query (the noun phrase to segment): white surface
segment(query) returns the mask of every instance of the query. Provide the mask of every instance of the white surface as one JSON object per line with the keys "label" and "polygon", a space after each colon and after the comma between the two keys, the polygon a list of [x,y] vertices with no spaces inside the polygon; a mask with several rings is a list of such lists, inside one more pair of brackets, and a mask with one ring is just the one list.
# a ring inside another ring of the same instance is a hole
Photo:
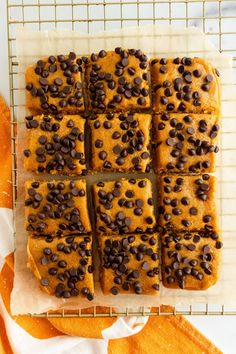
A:
{"label": "white surface", "polygon": [[[202,316],[188,316],[188,319],[201,331],[211,340],[226,354],[234,354],[236,351],[235,339],[236,337],[236,317],[224,317],[216,316],[218,317]],[[7,51],[7,34],[6,21],[5,0],[1,0],[0,23],[0,66],[0,93],[6,100],[9,104],[9,79],[8,74]]]}

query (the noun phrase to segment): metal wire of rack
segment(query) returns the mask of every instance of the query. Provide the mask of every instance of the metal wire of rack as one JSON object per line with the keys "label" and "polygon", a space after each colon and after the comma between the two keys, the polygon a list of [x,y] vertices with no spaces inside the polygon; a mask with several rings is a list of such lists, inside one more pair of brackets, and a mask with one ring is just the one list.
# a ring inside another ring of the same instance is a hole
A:
{"label": "metal wire of rack", "polygon": [[[200,28],[218,48],[220,52],[227,53],[233,57],[233,67],[236,75],[236,2],[231,0],[161,0],[157,1],[141,0],[104,0],[100,2],[93,0],[83,0],[78,2],[74,0],[7,0],[8,47],[10,94],[12,147],[13,213],[15,217],[16,189],[16,165],[15,134],[17,102],[17,81],[18,67],[15,44],[16,26],[21,25],[33,30],[41,30],[58,28],[81,31],[90,33],[118,28],[147,24],[172,24],[176,26],[194,26]],[[138,311],[134,312],[127,308],[116,312],[112,307],[106,312],[102,313],[94,306],[91,312],[80,310],[69,313],[64,310],[33,315],[39,317],[102,317],[174,315],[236,315],[236,306],[202,304],[198,305],[178,306],[174,308],[167,307],[147,308],[143,307]]]}

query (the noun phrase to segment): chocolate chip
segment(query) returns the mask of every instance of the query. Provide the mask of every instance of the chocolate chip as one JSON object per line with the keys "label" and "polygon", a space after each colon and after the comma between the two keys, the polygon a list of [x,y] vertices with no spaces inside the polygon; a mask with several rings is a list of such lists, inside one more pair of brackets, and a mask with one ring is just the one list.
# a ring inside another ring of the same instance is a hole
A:
{"label": "chocolate chip", "polygon": [[174,283],[175,281],[174,277],[170,276],[169,275],[166,279],[167,283],[170,284]]}
{"label": "chocolate chip", "polygon": [[49,72],[53,73],[57,71],[57,65],[50,65],[49,68]]}
{"label": "chocolate chip", "polygon": [[112,287],[111,290],[110,290],[113,295],[117,295],[119,292],[118,288],[116,287]]}
{"label": "chocolate chip", "polygon": [[42,286],[48,286],[49,284],[49,280],[46,278],[41,278],[40,282]]}
{"label": "chocolate chip", "polygon": [[209,245],[205,245],[204,247],[203,245],[203,253],[205,254],[210,252],[210,249]]}
{"label": "chocolate chip", "polygon": [[221,241],[217,241],[215,245],[215,246],[217,249],[221,249],[223,247],[223,243]]}
{"label": "chocolate chip", "polygon": [[138,186],[141,188],[144,188],[146,185],[146,181],[144,180],[142,180],[138,182]]}
{"label": "chocolate chip", "polygon": [[213,76],[209,74],[207,74],[205,78],[205,80],[208,84],[209,83],[213,81]]}
{"label": "chocolate chip", "polygon": [[58,266],[61,268],[66,268],[67,264],[67,262],[63,260],[62,260],[58,262]]}
{"label": "chocolate chip", "polygon": [[25,149],[24,151],[24,155],[25,157],[29,157],[31,155],[31,151],[29,149]]}
{"label": "chocolate chip", "polygon": [[64,83],[63,82],[61,78],[56,78],[54,81],[55,85],[60,86]]}
{"label": "chocolate chip", "polygon": [[125,159],[122,157],[120,157],[116,159],[116,163],[120,166],[124,164],[125,163]]}
{"label": "chocolate chip", "polygon": [[209,215],[204,215],[203,218],[203,222],[205,223],[209,223],[212,219],[213,218]]}
{"label": "chocolate chip", "polygon": [[120,63],[123,67],[127,66],[129,63],[129,62],[128,58],[123,58]]}
{"label": "chocolate chip", "polygon": [[107,54],[108,53],[104,50],[101,50],[98,55],[100,58],[104,58]]}
{"label": "chocolate chip", "polygon": [[192,206],[189,210],[190,215],[197,215],[198,213],[198,212],[197,208],[193,207]]}
{"label": "chocolate chip", "polygon": [[47,141],[47,137],[45,136],[40,136],[38,140],[41,145],[44,145]]}
{"label": "chocolate chip", "polygon": [[147,224],[151,224],[149,225],[153,224],[153,218],[151,217],[147,217],[146,220]]}
{"label": "chocolate chip", "polygon": [[126,217],[124,221],[125,221],[125,225],[130,226],[132,224],[132,220],[130,218]]}
{"label": "chocolate chip", "polygon": [[39,80],[40,85],[43,86],[47,86],[48,84],[48,80],[46,78],[40,77]]}
{"label": "chocolate chip", "polygon": [[142,106],[146,104],[146,100],[142,97],[139,97],[137,101],[138,104]]}
{"label": "chocolate chip", "polygon": [[100,151],[98,155],[100,159],[104,161],[106,159],[107,155],[106,151]]}
{"label": "chocolate chip", "polygon": [[215,72],[218,77],[220,76],[220,73],[218,69],[216,68],[215,67]]}
{"label": "chocolate chip", "polygon": [[176,78],[174,81],[174,89],[179,92],[180,91],[182,87],[183,81],[181,78]]}
{"label": "chocolate chip", "polygon": [[196,247],[194,244],[190,244],[186,246],[188,250],[193,251],[197,248]]}
{"label": "chocolate chip", "polygon": [[193,75],[198,78],[202,75],[201,74],[200,70],[197,69],[193,71]]}
{"label": "chocolate chip", "polygon": [[132,77],[134,75],[136,71],[135,68],[131,67],[128,68],[128,72]]}
{"label": "chocolate chip", "polygon": [[192,127],[188,127],[186,130],[186,131],[189,135],[193,135],[195,133],[195,129]]}
{"label": "chocolate chip", "polygon": [[48,261],[47,257],[42,257],[41,260],[41,264],[43,265],[47,265],[48,263]]}
{"label": "chocolate chip", "polygon": [[99,139],[98,138],[95,142],[95,146],[96,148],[100,148],[103,147],[103,141]]}
{"label": "chocolate chip", "polygon": [[163,65],[162,65],[159,70],[161,74],[162,73],[166,73],[167,71],[167,67]]}
{"label": "chocolate chip", "polygon": [[192,83],[192,75],[190,73],[186,73],[188,74],[184,75],[184,79],[187,83],[191,84],[189,83]]}
{"label": "chocolate chip", "polygon": [[131,190],[127,190],[125,194],[127,196],[125,197],[132,198],[134,197],[134,192]]}
{"label": "chocolate chip", "polygon": [[116,131],[112,134],[112,138],[115,139],[119,139],[121,136],[122,135],[118,132]]}
{"label": "chocolate chip", "polygon": [[208,89],[210,89],[208,84],[203,84],[201,87],[203,91],[207,91],[206,92],[210,90]]}
{"label": "chocolate chip", "polygon": [[186,227],[190,227],[192,224],[189,220],[183,219],[185,220],[181,220],[181,223]]}
{"label": "chocolate chip", "polygon": [[167,111],[173,111],[175,107],[174,104],[170,103],[171,104],[168,104],[166,108],[167,108]]}

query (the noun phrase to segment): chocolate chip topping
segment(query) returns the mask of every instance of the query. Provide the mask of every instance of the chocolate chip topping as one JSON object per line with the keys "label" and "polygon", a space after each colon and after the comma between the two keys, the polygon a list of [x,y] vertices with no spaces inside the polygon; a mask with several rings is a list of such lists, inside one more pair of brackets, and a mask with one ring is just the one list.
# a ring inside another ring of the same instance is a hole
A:
{"label": "chocolate chip topping", "polygon": [[[41,267],[40,271],[44,274],[40,281],[41,286],[46,287],[50,287],[50,291],[57,297],[62,298],[68,298],[81,295],[91,301],[93,299],[93,295],[90,289],[83,286],[83,282],[86,282],[87,274],[93,272],[93,267],[90,263],[92,258],[91,243],[91,238],[86,236],[80,237],[71,236],[58,240],[56,247],[49,242],[47,247],[42,250],[42,254],[40,257],[39,255]],[[46,239],[44,242],[48,242]]]}
{"label": "chocolate chip topping", "polygon": [[132,236],[113,239],[112,237],[105,240],[102,257],[102,264],[103,268],[108,269],[112,272],[113,278],[113,283],[110,284],[111,288],[110,289],[111,294],[116,295],[120,293],[129,291],[138,294],[140,294],[144,292],[143,286],[147,281],[150,282],[149,278],[153,279],[152,289],[159,290],[157,282],[159,270],[157,247],[149,246],[154,242],[150,240],[155,239],[155,244],[157,244],[157,240],[152,236],[146,234],[139,236]]}
{"label": "chocolate chip topping", "polygon": [[[222,246],[222,242],[217,240],[218,234],[215,238],[215,233],[211,230],[204,230],[193,232],[177,232],[168,230],[170,231],[165,231],[162,237],[163,257],[163,274],[164,280],[167,284],[171,284],[175,283],[179,288],[184,289],[187,282],[196,279],[196,281],[201,281],[205,279],[205,277],[212,275],[215,266],[214,261],[215,259],[217,246],[220,245],[220,249]],[[192,289],[194,285],[189,285]],[[196,289],[199,287],[196,283]],[[189,288],[188,284],[186,288]]]}
{"label": "chocolate chip topping", "polygon": [[[40,144],[33,149],[24,150],[24,154],[26,158],[33,156],[38,164],[37,168],[39,172],[54,173],[55,171],[59,174],[69,171],[69,174],[78,173],[78,167],[80,164],[82,175],[87,173],[85,162],[84,147],[80,147],[84,140],[84,132],[79,129],[76,125],[76,119],[69,119],[66,128],[62,124],[61,119],[68,119],[59,113],[55,117],[43,115],[41,120],[37,120],[34,118],[30,119],[26,116],[26,129],[31,130],[36,129],[43,133],[39,137],[37,143]],[[33,139],[33,131],[31,140]]]}
{"label": "chocolate chip topping", "polygon": [[[211,222],[214,223],[212,213],[211,215],[211,210],[205,209],[205,206],[200,204],[206,202],[209,198],[209,194],[211,190],[211,184],[210,177],[207,173],[202,175],[193,177],[187,176],[182,177],[168,176],[163,177],[162,188],[160,193],[162,202],[159,208],[159,214],[164,226],[169,229],[177,228],[181,229],[185,228],[198,229],[204,228],[207,230],[212,230]],[[179,222],[182,224],[177,226],[176,216],[180,216]],[[192,197],[192,190],[189,195],[189,188],[194,191],[194,197]],[[203,215],[200,218],[199,213]],[[204,211],[207,214],[202,214]]]}
{"label": "chocolate chip topping", "polygon": [[[97,116],[94,117],[95,122],[91,121],[93,145],[97,156],[93,156],[94,162],[94,166],[96,166],[96,159],[104,161],[102,164],[98,164],[97,168],[109,170],[120,169],[129,169],[137,171],[150,172],[151,167],[149,163],[150,154],[148,150],[148,142],[149,138],[142,129],[141,120],[139,116],[136,117],[135,114],[120,114],[108,113],[105,118]],[[104,145],[105,147],[108,140],[109,142],[109,149],[111,149],[113,153],[104,150]],[[126,162],[127,158],[129,162],[129,167],[123,166]],[[95,139],[100,135],[102,139]],[[107,131],[103,131],[105,127]]]}
{"label": "chocolate chip topping", "polygon": [[[158,94],[156,100],[164,106],[161,110],[182,112],[186,112],[188,107],[186,103],[193,105],[192,111],[195,111],[197,107],[202,105],[202,93],[209,92],[215,81],[211,73],[203,73],[206,68],[202,70],[196,67],[200,66],[194,59],[186,57],[181,58],[167,59],[164,58],[152,60],[151,66],[154,67],[152,77],[154,88],[154,93]],[[173,74],[173,81],[165,80]],[[198,85],[198,91],[194,91],[194,85]],[[168,64],[175,64],[169,68]],[[215,71],[217,76],[218,76],[217,71]],[[167,87],[169,89],[163,89]]]}
{"label": "chocolate chip topping", "polygon": [[[80,212],[75,203],[80,203],[80,199],[86,196],[85,190],[77,188],[75,182],[72,181],[66,184],[62,182],[50,182],[46,183],[32,182],[31,187],[27,191],[25,202],[25,206],[31,208],[29,210],[26,230],[35,235],[46,235],[47,233],[48,224],[52,221],[56,226],[54,231],[55,235],[59,236],[71,233],[86,233],[83,223],[80,216]],[[43,188],[41,193],[39,191],[41,186],[46,186],[47,193],[45,195]]]}
{"label": "chocolate chip topping", "polygon": [[33,97],[37,97],[40,102],[40,109],[49,113],[57,113],[61,108],[66,110],[69,108],[73,107],[77,110],[83,107],[82,85],[81,85],[79,73],[83,71],[84,60],[76,57],[76,54],[71,52],[68,56],[60,55],[58,57],[50,56],[46,61],[40,60],[36,63],[34,71],[38,78],[37,84],[29,83],[26,85],[26,89]]}
{"label": "chocolate chip topping", "polygon": [[199,119],[199,117],[192,117],[191,115],[177,116],[173,118],[174,114],[170,115],[166,113],[156,117],[156,133],[158,141],[156,143],[157,154],[161,154],[162,148],[162,144],[166,144],[170,148],[169,153],[171,156],[171,162],[166,159],[167,161],[166,165],[161,166],[161,168],[171,172],[179,171],[182,172],[189,172],[194,173],[207,170],[211,168],[211,160],[210,155],[219,152],[218,146],[214,145],[214,140],[217,136],[219,129],[218,124],[209,123],[206,119]]}
{"label": "chocolate chip topping", "polygon": [[108,188],[106,188],[106,183],[98,183],[95,190],[97,200],[96,205],[98,232],[103,233],[108,233],[117,232],[120,234],[124,234],[132,232],[132,231],[138,233],[146,232],[153,233],[155,226],[155,221],[153,215],[153,209],[149,207],[151,206],[151,199],[149,193],[142,192],[142,189],[146,187],[146,180],[138,180],[133,179],[129,180],[123,180],[116,182]]}
{"label": "chocolate chip topping", "polygon": [[[95,109],[96,111],[113,110],[117,108],[121,102],[125,100],[132,101],[131,105],[136,108],[144,107],[148,104],[146,98],[149,93],[147,87],[147,74],[148,59],[146,55],[141,52],[141,50],[123,50],[121,47],[120,50],[115,49],[115,56],[102,50],[104,54],[103,57],[94,53],[90,55],[90,60],[86,66],[87,67],[86,72],[88,84],[88,88],[91,108]],[[107,60],[113,63],[113,72],[106,72]],[[135,64],[131,64],[131,60],[135,59]]]}

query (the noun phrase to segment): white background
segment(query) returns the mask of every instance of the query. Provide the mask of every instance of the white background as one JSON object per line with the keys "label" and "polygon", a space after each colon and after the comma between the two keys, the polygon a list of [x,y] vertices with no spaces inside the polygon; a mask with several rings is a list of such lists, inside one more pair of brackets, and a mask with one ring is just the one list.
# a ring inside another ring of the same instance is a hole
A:
{"label": "white background", "polygon": [[[232,354],[236,353],[236,316],[187,316],[188,320],[193,324],[224,352],[226,354]],[[9,104],[9,86],[8,65],[8,61],[7,56],[8,52],[7,37],[6,8],[6,0],[0,0],[0,95],[2,95]],[[158,337],[158,328],[156,333]],[[233,22],[231,26],[234,26]],[[233,3],[236,5],[236,2]]]}

